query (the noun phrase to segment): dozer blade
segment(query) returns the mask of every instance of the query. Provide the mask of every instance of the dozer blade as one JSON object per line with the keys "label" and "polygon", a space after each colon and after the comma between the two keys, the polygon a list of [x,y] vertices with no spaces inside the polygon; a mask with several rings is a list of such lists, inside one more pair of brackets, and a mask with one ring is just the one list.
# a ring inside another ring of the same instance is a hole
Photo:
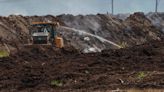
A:
{"label": "dozer blade", "polygon": [[50,44],[24,44],[23,48],[24,46],[24,48],[28,48],[41,47],[54,47]]}

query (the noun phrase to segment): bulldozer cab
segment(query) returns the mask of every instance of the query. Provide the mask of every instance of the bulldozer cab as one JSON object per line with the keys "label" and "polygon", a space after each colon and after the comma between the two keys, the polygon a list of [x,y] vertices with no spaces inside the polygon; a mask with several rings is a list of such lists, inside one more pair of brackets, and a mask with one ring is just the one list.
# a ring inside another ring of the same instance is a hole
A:
{"label": "bulldozer cab", "polygon": [[53,41],[56,35],[55,24],[53,23],[37,22],[33,22],[35,23],[32,23],[30,30],[30,32],[29,32],[32,38],[32,43],[35,44],[53,44]]}
{"label": "bulldozer cab", "polygon": [[54,46],[58,48],[63,48],[64,46],[63,38],[62,37],[57,35],[56,28],[56,27],[60,25],[58,23],[54,23],[40,22],[33,22],[29,31],[30,36],[31,40],[30,38],[30,44],[28,45],[49,45]]}

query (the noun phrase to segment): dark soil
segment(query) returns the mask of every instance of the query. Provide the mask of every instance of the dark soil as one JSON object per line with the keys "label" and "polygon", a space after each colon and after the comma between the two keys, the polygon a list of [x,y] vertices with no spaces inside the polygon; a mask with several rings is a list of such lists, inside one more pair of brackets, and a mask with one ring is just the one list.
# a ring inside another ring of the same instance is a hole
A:
{"label": "dark soil", "polygon": [[128,88],[164,88],[164,41],[153,41],[152,42],[130,48],[123,49],[117,50],[106,50],[100,53],[81,54],[72,48],[62,49],[59,50],[48,47],[35,47],[23,49],[19,51],[19,53],[12,55],[7,58],[0,58],[0,88],[1,92],[55,92],[64,91],[69,92],[76,91],[74,92],[81,91],[98,91],[109,90],[119,88],[125,89]]}

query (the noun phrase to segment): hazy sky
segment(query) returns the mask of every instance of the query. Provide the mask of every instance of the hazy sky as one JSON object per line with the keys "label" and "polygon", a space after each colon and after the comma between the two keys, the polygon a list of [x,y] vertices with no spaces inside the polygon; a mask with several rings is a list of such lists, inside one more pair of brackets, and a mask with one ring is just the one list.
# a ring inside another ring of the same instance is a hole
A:
{"label": "hazy sky", "polygon": [[[74,15],[81,14],[90,14],[103,13],[110,12],[111,10],[111,0],[0,0],[0,15],[20,14],[25,15],[46,15],[48,14],[57,15],[65,13],[68,14],[76,14]],[[136,11],[149,12],[154,12],[155,2],[155,0],[114,0],[115,10],[115,14],[120,13],[132,13]],[[159,10],[160,12],[164,12],[164,0],[159,0]]]}

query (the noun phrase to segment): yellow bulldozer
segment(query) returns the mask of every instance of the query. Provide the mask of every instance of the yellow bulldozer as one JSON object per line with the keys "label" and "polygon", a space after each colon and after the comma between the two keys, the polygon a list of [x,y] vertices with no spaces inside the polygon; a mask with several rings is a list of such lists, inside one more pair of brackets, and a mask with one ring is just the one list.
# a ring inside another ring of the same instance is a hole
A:
{"label": "yellow bulldozer", "polygon": [[58,22],[54,23],[44,22],[33,22],[31,26],[29,31],[30,39],[30,44],[33,45],[49,45],[54,46],[58,48],[63,48],[64,46],[63,37],[62,39],[61,34],[57,34],[57,29],[55,29],[59,26],[60,26]]}

